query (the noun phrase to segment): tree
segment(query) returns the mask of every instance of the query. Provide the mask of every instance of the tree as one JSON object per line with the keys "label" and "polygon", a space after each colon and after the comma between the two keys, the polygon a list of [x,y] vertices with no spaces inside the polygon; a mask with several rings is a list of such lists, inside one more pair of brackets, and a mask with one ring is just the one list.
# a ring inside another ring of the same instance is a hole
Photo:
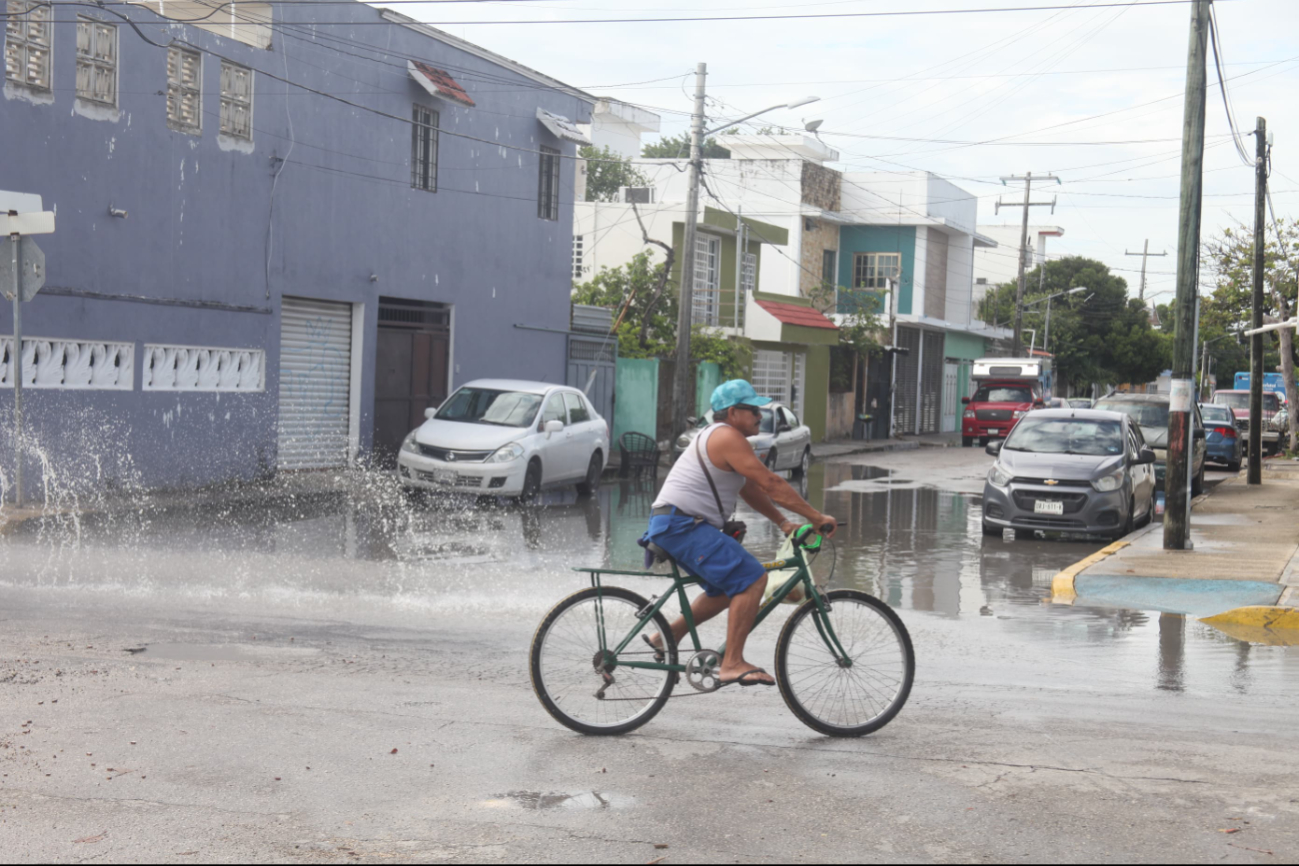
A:
{"label": "tree", "polygon": [[649,185],[647,178],[633,166],[630,157],[624,158],[606,146],[600,150],[590,145],[580,148],[579,154],[586,162],[586,202],[612,202],[617,201],[620,190],[624,187]]}
{"label": "tree", "polygon": [[[1037,266],[1026,277],[1025,303],[1042,300],[1025,308],[1024,322],[1037,330],[1036,342],[1040,348],[1045,338],[1046,296],[1081,286],[1088,290],[1056,298],[1051,302],[1050,346],[1057,376],[1069,382],[1088,383],[1150,382],[1171,365],[1171,336],[1151,328],[1148,311],[1140,300],[1128,298],[1126,281],[1112,274],[1104,263],[1082,257],[1069,257]],[[1014,321],[1015,282],[996,287],[980,302],[980,318],[1004,326]]]}
{"label": "tree", "polygon": [[616,331],[618,335],[620,356],[630,358],[648,358],[668,356],[675,352],[677,308],[676,293],[669,291],[658,295],[658,289],[664,283],[667,272],[665,263],[652,264],[649,252],[641,252],[625,265],[614,268],[603,267],[589,282],[575,286],[573,303],[608,307],[614,311]]}
{"label": "tree", "polygon": [[[1216,284],[1211,296],[1201,304],[1201,322],[1220,333],[1238,332],[1248,329],[1252,319],[1254,233],[1229,228],[1205,245],[1206,261],[1214,277]],[[1293,263],[1299,258],[1299,225],[1293,220],[1278,220],[1279,235],[1269,224],[1264,243],[1264,321],[1284,321],[1296,314],[1292,299],[1298,287]],[[1293,329],[1283,329],[1264,336],[1264,371],[1279,370],[1282,374],[1290,407],[1290,450],[1294,452],[1299,434],[1299,419],[1296,415],[1295,344]],[[1248,347],[1243,347],[1237,369],[1248,370]],[[1221,346],[1230,342],[1227,338],[1214,345]]]}
{"label": "tree", "polygon": [[[685,159],[690,156],[690,135],[687,131],[676,136],[665,136],[659,142],[643,145],[642,156],[646,158]],[[710,137],[705,140],[702,157],[706,159],[728,159],[732,156],[730,151],[718,143],[716,139]]]}

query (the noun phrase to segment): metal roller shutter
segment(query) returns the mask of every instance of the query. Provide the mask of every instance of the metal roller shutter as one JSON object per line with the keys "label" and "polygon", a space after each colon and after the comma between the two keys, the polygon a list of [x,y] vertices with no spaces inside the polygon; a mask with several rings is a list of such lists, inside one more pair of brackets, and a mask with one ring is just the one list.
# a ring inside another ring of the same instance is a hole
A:
{"label": "metal roller shutter", "polygon": [[313,469],[343,466],[347,463],[350,412],[349,391],[351,364],[352,310],[350,305],[285,297],[282,306],[280,380],[278,412],[278,468],[283,469]]}
{"label": "metal roller shutter", "polygon": [[921,377],[921,434],[939,433],[940,421],[944,356],[944,334],[936,331],[923,331],[923,353]]}
{"label": "metal roller shutter", "polygon": [[916,432],[917,420],[917,407],[916,402],[920,360],[921,332],[914,328],[899,326],[897,330],[897,346],[908,350],[907,354],[899,354],[896,359],[896,371],[893,397],[894,422],[897,433],[912,434]]}

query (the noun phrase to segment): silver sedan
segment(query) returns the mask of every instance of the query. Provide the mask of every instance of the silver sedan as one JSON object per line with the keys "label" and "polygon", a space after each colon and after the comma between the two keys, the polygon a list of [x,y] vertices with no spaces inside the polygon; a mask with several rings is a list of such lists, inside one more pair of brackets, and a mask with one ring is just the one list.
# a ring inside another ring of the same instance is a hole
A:
{"label": "silver sedan", "polygon": [[[762,419],[759,434],[748,438],[758,458],[774,471],[793,470],[796,475],[805,474],[811,462],[811,432],[808,426],[801,423],[792,410],[783,404],[773,402],[762,408]],[[674,458],[678,457],[691,445],[699,432],[713,422],[713,413],[709,411],[673,441]]]}

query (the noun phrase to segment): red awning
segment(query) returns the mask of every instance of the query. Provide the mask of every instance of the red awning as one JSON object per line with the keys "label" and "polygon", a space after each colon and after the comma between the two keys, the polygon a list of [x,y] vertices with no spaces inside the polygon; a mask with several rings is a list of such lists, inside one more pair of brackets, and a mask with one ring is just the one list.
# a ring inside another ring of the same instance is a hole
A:
{"label": "red awning", "polygon": [[790,304],[754,299],[757,304],[784,324],[837,330],[838,326],[824,315],[813,308]]}
{"label": "red awning", "polygon": [[413,78],[432,95],[452,100],[461,104],[472,107],[476,105],[474,101],[461,86],[446,72],[424,63],[408,60],[408,69]]}

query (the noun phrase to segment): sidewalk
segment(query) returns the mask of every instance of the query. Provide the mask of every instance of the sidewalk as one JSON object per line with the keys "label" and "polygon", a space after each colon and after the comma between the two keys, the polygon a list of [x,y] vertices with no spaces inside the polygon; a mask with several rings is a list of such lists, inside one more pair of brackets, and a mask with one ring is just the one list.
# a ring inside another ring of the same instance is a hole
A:
{"label": "sidewalk", "polygon": [[919,448],[940,447],[959,447],[961,438],[959,433],[935,434],[919,436],[912,435],[894,439],[864,440],[841,439],[812,444],[812,455],[814,460],[827,460],[861,453],[914,450]]}
{"label": "sidewalk", "polygon": [[1057,575],[1053,582],[1053,602],[1131,607],[1206,617],[1212,624],[1245,625],[1269,629],[1299,623],[1299,533],[1295,512],[1299,499],[1299,467],[1291,463],[1267,461],[1262,486],[1250,488],[1243,475],[1224,481],[1194,504],[1191,518],[1193,551],[1163,550],[1163,526],[1156,524],[1114,544]]}

